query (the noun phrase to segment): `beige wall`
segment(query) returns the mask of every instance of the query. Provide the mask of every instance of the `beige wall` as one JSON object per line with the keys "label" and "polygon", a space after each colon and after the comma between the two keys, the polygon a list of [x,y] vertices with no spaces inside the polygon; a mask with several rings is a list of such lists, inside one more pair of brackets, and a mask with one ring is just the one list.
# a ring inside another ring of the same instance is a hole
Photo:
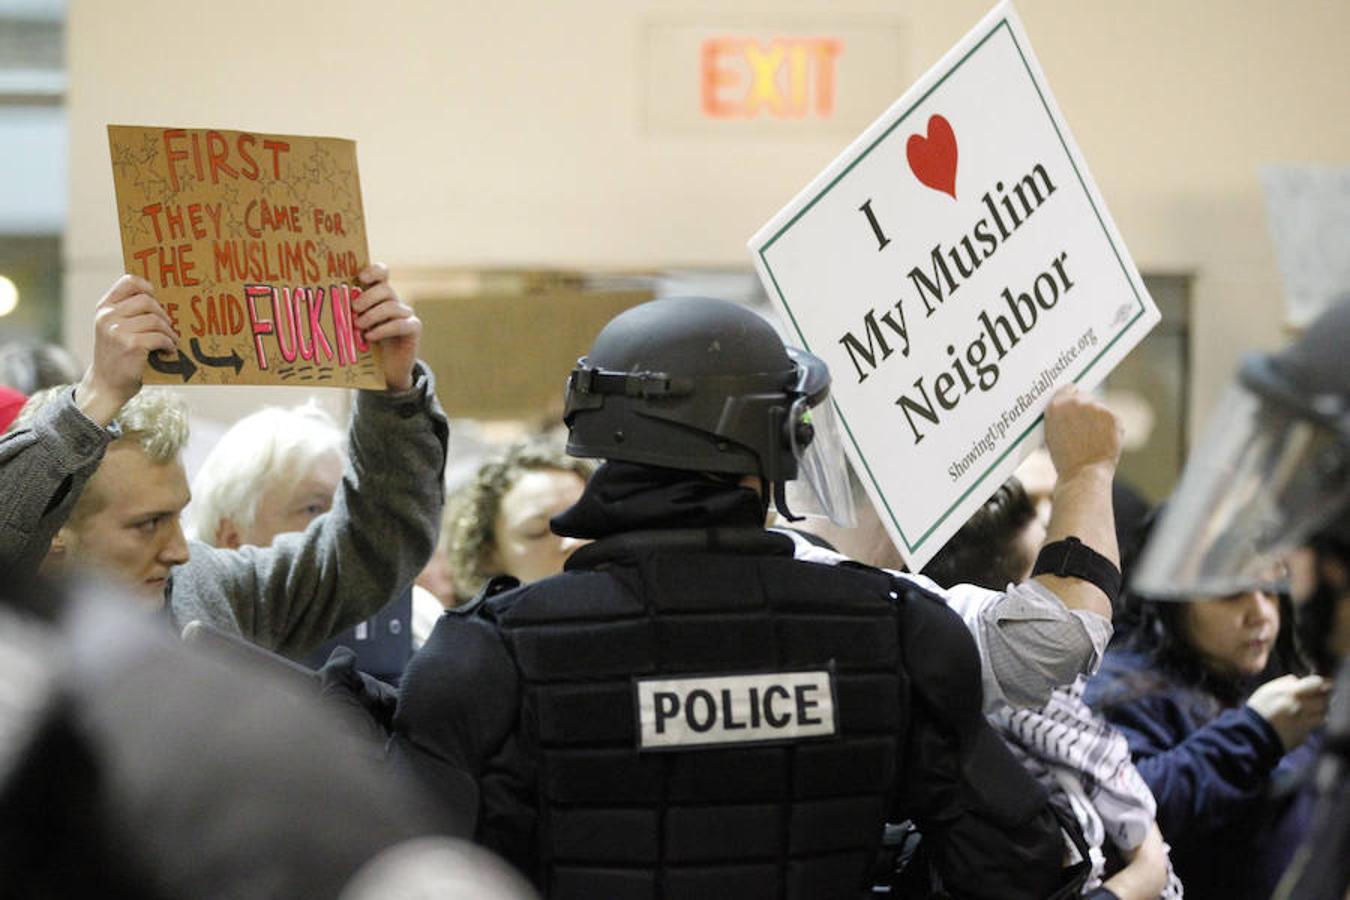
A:
{"label": "beige wall", "polygon": [[[644,130],[641,86],[643,37],[652,22],[843,22],[899,26],[903,59],[896,97],[991,5],[981,0],[783,2],[779,0],[589,0],[482,3],[465,0],[384,0],[377,2],[238,0],[223,4],[183,0],[72,0],[69,23],[71,184],[66,313],[68,342],[87,357],[92,303],[121,268],[105,124],[207,125],[356,138],[373,254],[412,276],[420,267],[541,265],[566,267],[749,266],[744,241],[848,142],[804,123],[799,137],[669,137]],[[1205,415],[1242,350],[1277,345],[1282,338],[1282,300],[1258,182],[1258,166],[1271,161],[1350,163],[1350,52],[1350,4],[1340,0],[1094,0],[1023,0],[1017,5],[1055,92],[1136,260],[1144,270],[1194,274],[1194,410]],[[217,391],[194,396],[228,414],[247,399]]]}

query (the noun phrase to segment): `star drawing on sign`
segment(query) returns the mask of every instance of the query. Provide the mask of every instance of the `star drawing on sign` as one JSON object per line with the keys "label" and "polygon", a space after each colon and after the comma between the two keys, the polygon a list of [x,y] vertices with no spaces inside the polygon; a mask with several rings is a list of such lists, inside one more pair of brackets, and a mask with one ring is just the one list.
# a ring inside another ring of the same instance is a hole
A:
{"label": "star drawing on sign", "polygon": [[278,183],[277,188],[289,195],[290,199],[297,202],[304,202],[305,198],[299,190],[298,181],[294,179],[289,179]]}
{"label": "star drawing on sign", "polygon": [[159,198],[170,195],[168,185],[164,178],[152,170],[143,169],[138,171],[135,181],[136,186],[149,197]]}
{"label": "star drawing on sign", "polygon": [[155,159],[158,155],[160,146],[160,139],[155,136],[155,134],[147,132],[141,135],[141,147],[139,153],[139,157],[142,162],[148,162]]}
{"label": "star drawing on sign", "polygon": [[192,188],[199,183],[199,179],[191,172],[184,172],[179,175],[177,189],[171,189],[169,195],[176,198],[185,193],[190,193]]}
{"label": "star drawing on sign", "polygon": [[121,218],[124,228],[133,241],[137,242],[149,236],[150,230],[146,223],[144,213],[133,204],[127,204],[122,209]]}
{"label": "star drawing on sign", "polygon": [[122,178],[128,177],[137,167],[137,162],[134,157],[132,148],[127,145],[116,145],[112,154],[114,168],[119,170]]}
{"label": "star drawing on sign", "polygon": [[316,143],[315,148],[309,159],[311,165],[316,168],[324,172],[331,171],[334,167],[332,154],[322,143]]}
{"label": "star drawing on sign", "polygon": [[337,198],[344,194],[350,194],[347,180],[343,177],[343,173],[337,172],[330,172],[326,177],[325,181],[330,194]]}
{"label": "star drawing on sign", "polygon": [[240,189],[235,184],[227,183],[220,188],[220,192],[224,202],[228,208],[232,208],[238,205],[240,197]]}

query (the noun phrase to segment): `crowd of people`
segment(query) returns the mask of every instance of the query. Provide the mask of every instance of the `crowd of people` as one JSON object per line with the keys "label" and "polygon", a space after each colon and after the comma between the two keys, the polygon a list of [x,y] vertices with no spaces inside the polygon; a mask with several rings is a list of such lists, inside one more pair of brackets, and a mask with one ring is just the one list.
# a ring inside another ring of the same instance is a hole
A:
{"label": "crowd of people", "polygon": [[[188,482],[186,407],[173,393],[140,385],[147,356],[178,340],[149,283],[124,275],[96,306],[92,363],[83,371],[59,348],[17,343],[0,347],[0,645],[0,896],[60,896],[625,898],[1240,898],[1345,896],[1350,833],[1345,806],[1346,686],[1332,687],[1350,644],[1350,376],[1339,348],[1350,338],[1350,302],[1242,383],[1252,399],[1248,482],[1233,468],[1197,503],[1191,471],[1164,510],[1150,510],[1117,476],[1121,427],[1102,402],[1068,386],[1045,409],[1045,444],[1057,477],[1043,516],[1016,478],[1004,483],[920,573],[907,571],[845,462],[829,422],[829,370],[742,305],[702,298],[652,300],[612,319],[567,379],[564,448],[542,435],[503,449],[446,496],[449,425],[418,352],[423,326],[380,266],[369,266],[352,312],[380,357],[387,389],[357,391],[346,432],[316,405],[262,409],[229,429]],[[378,631],[398,645],[378,666],[349,647]],[[833,520],[792,514],[800,496]]]}

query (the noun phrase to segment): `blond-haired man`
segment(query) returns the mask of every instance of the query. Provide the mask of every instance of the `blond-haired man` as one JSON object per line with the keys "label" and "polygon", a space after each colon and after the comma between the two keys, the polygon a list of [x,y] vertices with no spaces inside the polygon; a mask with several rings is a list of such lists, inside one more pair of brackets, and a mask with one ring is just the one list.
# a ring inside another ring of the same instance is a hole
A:
{"label": "blond-haired man", "polygon": [[[149,599],[162,598],[171,568],[189,561],[188,547],[178,523],[178,514],[190,496],[180,454],[188,438],[187,411],[168,391],[150,389],[133,396],[119,412],[115,438],[109,441],[94,475],[73,503],[69,515],[52,539],[44,566],[54,569],[76,560],[114,572]],[[32,428],[45,410],[59,409],[70,388],[49,388],[32,397],[16,421],[16,429]]]}
{"label": "blond-haired man", "polygon": [[133,586],[152,604],[164,606],[176,626],[197,618],[285,653],[300,654],[371,613],[408,588],[431,554],[443,501],[442,481],[449,427],[435,399],[431,373],[415,360],[422,324],[389,286],[387,269],[371,265],[357,276],[365,289],[352,308],[368,341],[380,344],[387,391],[358,391],[349,433],[349,460],[332,510],[304,532],[282,535],[268,548],[219,549],[184,540],[178,516],[191,497],[178,455],[186,430],[181,411],[152,391],[141,394],[140,375],[149,352],[175,349],[176,335],[149,282],[126,274],[115,283],[96,308],[94,362],[78,385],[57,389],[31,406],[0,443],[0,570],[23,576],[72,563],[94,564]]}

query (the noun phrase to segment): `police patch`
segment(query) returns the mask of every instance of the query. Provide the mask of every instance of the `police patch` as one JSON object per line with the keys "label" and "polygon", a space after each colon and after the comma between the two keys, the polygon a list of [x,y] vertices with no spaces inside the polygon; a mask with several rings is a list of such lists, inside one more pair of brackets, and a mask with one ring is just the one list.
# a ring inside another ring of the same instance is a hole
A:
{"label": "police patch", "polygon": [[823,738],[838,734],[833,671],[828,669],[802,671],[637,679],[633,680],[639,727],[637,742],[639,750],[678,749]]}

